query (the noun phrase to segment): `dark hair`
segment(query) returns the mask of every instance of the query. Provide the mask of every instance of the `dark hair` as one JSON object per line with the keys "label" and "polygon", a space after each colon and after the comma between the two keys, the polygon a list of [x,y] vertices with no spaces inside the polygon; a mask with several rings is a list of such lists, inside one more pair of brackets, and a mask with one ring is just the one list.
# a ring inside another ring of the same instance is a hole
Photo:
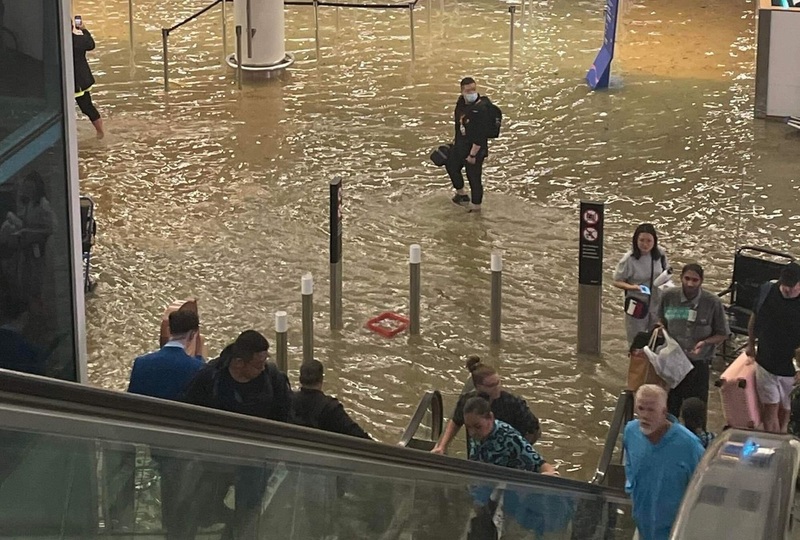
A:
{"label": "dark hair", "polygon": [[632,251],[634,258],[638,260],[641,256],[641,252],[638,246],[638,236],[643,233],[646,233],[652,235],[654,240],[654,244],[651,252],[651,256],[653,260],[657,259],[661,257],[661,253],[658,247],[658,236],[654,226],[649,223],[643,223],[638,226],[633,233],[632,242]]}
{"label": "dark hair", "polygon": [[479,416],[486,417],[491,413],[491,407],[488,400],[480,396],[476,396],[467,400],[464,406],[463,413],[465,417],[468,414],[475,414]]}
{"label": "dark hair", "polygon": [[316,359],[312,359],[301,364],[299,380],[302,386],[314,386],[323,382],[324,365]]}
{"label": "dark hair", "polygon": [[36,171],[33,171],[24,177],[23,182],[30,182],[34,185],[33,203],[38,205],[41,201],[46,195],[45,190],[45,186],[44,181],[40,174]]}
{"label": "dark hair", "polygon": [[468,358],[466,365],[467,369],[470,371],[474,386],[476,385],[482,384],[486,378],[497,373],[494,367],[482,363],[479,356],[473,355]]}
{"label": "dark hair", "polygon": [[685,400],[681,407],[680,414],[686,428],[693,432],[703,429],[706,424],[707,413],[706,410],[706,405],[701,399],[694,397]]}
{"label": "dark hair", "polygon": [[169,330],[171,335],[174,336],[185,334],[191,331],[199,329],[199,321],[198,314],[194,311],[179,309],[169,314],[168,320],[169,322]]}
{"label": "dark hair", "polygon": [[704,278],[704,270],[699,264],[695,263],[689,263],[684,266],[681,271],[681,276],[690,271],[695,273],[699,276],[701,280]]}
{"label": "dark hair", "polygon": [[791,262],[784,267],[781,271],[779,279],[779,284],[790,287],[794,287],[800,280],[800,267],[796,262]]}
{"label": "dark hair", "polygon": [[251,360],[254,354],[269,350],[269,343],[263,335],[254,330],[246,330],[240,334],[232,345],[232,358],[237,358],[246,361]]}
{"label": "dark hair", "polygon": [[460,86],[462,89],[466,86],[471,84],[475,84],[477,82],[471,77],[464,77],[460,82]]}

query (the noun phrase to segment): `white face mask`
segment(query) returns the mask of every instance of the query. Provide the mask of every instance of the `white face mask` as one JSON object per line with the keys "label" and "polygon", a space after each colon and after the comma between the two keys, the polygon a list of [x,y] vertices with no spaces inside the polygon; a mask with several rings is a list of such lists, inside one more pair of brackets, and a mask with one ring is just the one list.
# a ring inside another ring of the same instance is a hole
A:
{"label": "white face mask", "polygon": [[478,97],[478,93],[476,92],[465,93],[464,96],[465,101],[467,104],[471,104],[476,101]]}

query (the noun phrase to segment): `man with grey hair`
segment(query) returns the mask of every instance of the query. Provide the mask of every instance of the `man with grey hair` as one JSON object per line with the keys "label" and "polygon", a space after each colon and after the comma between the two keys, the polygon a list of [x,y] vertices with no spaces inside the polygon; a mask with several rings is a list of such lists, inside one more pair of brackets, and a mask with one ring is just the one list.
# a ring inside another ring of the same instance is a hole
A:
{"label": "man with grey hair", "polygon": [[625,489],[631,496],[633,504],[633,515],[641,540],[667,540],[686,488],[704,452],[704,448],[697,437],[680,424],[677,419],[667,411],[667,392],[659,386],[648,384],[640,387],[636,393],[635,408],[637,418],[626,425],[624,433],[624,443],[626,482]]}

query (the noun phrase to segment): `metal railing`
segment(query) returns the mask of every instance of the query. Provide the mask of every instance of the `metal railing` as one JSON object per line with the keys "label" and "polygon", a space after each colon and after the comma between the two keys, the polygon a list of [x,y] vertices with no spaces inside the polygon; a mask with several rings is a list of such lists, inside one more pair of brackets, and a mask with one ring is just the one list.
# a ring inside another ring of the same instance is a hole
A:
{"label": "metal railing", "polygon": [[634,394],[629,390],[624,390],[620,395],[617,401],[612,421],[609,427],[603,452],[600,459],[595,473],[590,483],[602,485],[609,485],[609,470],[613,467],[621,467],[623,456],[620,454],[620,463],[616,465],[612,466],[613,455],[619,438],[623,431],[626,424],[633,419],[634,413]]}
{"label": "metal railing", "polygon": [[[424,450],[428,451],[432,449],[441,436],[443,425],[443,402],[441,394],[438,390],[432,390],[425,393],[421,399],[415,412],[400,439],[399,446]],[[415,437],[429,409],[431,412],[431,430],[429,439],[420,439]]]}
{"label": "metal railing", "polygon": [[[170,33],[202,15],[210,10],[218,4],[222,4],[223,15],[225,11],[225,0],[215,0],[214,2],[180,22],[168,28],[162,28],[163,65],[164,79],[164,86],[165,92],[169,92],[169,68],[168,45],[168,38]],[[223,24],[223,41],[226,36],[224,29],[226,27]]]}

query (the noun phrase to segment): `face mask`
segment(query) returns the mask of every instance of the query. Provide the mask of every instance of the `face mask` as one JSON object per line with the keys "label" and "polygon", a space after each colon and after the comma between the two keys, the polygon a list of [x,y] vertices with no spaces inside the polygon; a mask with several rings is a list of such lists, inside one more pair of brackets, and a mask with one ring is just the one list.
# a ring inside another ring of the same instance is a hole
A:
{"label": "face mask", "polygon": [[477,100],[478,96],[477,92],[472,92],[464,95],[465,101],[467,104],[471,104],[475,102]]}

